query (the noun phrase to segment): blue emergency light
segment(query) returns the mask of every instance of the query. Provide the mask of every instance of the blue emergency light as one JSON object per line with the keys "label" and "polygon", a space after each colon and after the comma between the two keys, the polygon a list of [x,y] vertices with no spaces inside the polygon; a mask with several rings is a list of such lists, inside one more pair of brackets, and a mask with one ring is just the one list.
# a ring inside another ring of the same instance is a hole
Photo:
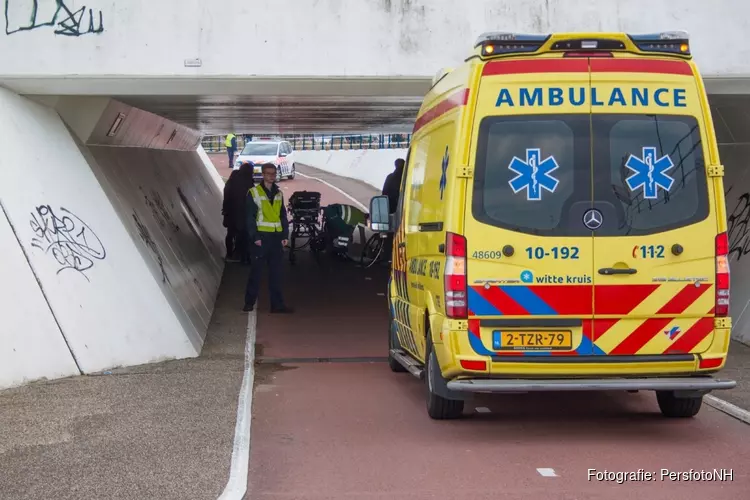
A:
{"label": "blue emergency light", "polygon": [[690,55],[689,38],[688,32],[684,31],[670,31],[668,32],[633,35],[628,35],[632,42],[641,50],[645,52],[657,52],[672,53],[686,55]]}
{"label": "blue emergency light", "polygon": [[536,52],[550,37],[549,35],[525,34],[501,32],[487,32],[480,35],[475,42],[475,48],[482,45],[482,55],[487,56],[499,54],[522,53]]}

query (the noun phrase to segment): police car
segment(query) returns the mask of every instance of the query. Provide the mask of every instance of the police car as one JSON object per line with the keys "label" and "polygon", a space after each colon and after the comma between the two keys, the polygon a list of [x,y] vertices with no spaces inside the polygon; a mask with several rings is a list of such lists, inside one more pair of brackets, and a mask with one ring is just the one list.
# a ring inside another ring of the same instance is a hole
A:
{"label": "police car", "polygon": [[262,178],[261,166],[265,163],[271,163],[275,165],[277,169],[277,183],[283,178],[294,179],[296,175],[296,165],[294,162],[294,152],[290,143],[286,141],[262,140],[248,142],[238,156],[235,162],[234,169],[239,169],[241,165],[249,161],[253,162],[254,166],[254,178],[258,179]]}
{"label": "police car", "polygon": [[418,114],[407,160],[398,212],[389,220],[387,198],[371,199],[372,229],[395,232],[393,264],[389,286],[390,317],[389,360],[392,371],[408,371],[427,382],[427,414],[438,419],[459,417],[469,394],[562,390],[654,390],[662,413],[668,417],[696,416],[708,391],[733,388],[736,382],[715,377],[724,366],[730,339],[728,241],[721,162],[703,81],[691,57],[688,33],[666,32],[643,35],[619,33],[566,33],[546,35],[487,33],[478,38],[473,55],[460,67],[438,72]]}

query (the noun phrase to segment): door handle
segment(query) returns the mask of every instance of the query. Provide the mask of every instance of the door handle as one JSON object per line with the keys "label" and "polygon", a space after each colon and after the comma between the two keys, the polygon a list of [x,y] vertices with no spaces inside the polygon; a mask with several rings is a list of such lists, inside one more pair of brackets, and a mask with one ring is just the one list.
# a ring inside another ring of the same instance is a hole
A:
{"label": "door handle", "polygon": [[599,274],[605,275],[628,274],[636,274],[638,269],[628,268],[609,268],[601,268],[598,270]]}

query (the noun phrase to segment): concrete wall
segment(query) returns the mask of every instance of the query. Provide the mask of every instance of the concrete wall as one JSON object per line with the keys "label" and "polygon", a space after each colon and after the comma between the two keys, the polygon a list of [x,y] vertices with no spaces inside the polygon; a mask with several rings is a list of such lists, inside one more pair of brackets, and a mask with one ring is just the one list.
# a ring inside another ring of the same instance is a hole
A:
{"label": "concrete wall", "polygon": [[382,189],[386,176],[393,171],[395,167],[394,163],[397,158],[406,158],[407,149],[386,149],[382,150],[356,150],[334,151],[310,151],[300,150],[294,152],[294,162],[309,165],[335,174],[344,177],[360,180],[378,189]]}
{"label": "concrete wall", "polygon": [[494,30],[542,32],[608,30],[639,32],[685,29],[692,33],[695,56],[706,74],[747,75],[750,50],[745,38],[750,26],[750,3],[733,0],[686,0],[679,2],[644,0],[457,0],[322,0],[310,1],[290,0],[238,2],[227,0],[181,2],[142,0],[63,0],[72,13],[84,7],[82,22],[76,24],[60,11],[55,19],[56,1],[40,0],[35,20],[32,16],[34,0],[7,0],[7,29],[0,33],[0,76],[66,75],[183,76],[365,76],[432,75],[442,66],[453,65],[465,59],[479,33]]}
{"label": "concrete wall", "polygon": [[[29,375],[16,371],[0,375],[0,387],[35,377],[69,373],[71,353],[62,352],[59,341],[37,342],[26,331],[36,328],[38,338],[64,337],[84,374],[116,367],[198,355],[201,349],[223,271],[223,231],[220,212],[222,183],[203,151],[198,149],[199,134],[113,100],[49,99],[46,106],[0,89],[0,137],[4,138],[0,160],[0,196],[9,222],[15,230],[16,243],[3,231],[2,258],[16,263],[24,252],[28,257],[26,274],[19,266],[8,291],[3,273],[3,294],[24,292],[16,299],[41,312],[33,322],[25,315],[9,313],[15,302],[5,299],[0,303],[3,332],[11,346],[18,343],[34,353]],[[22,354],[9,354],[5,342],[0,347],[0,363],[12,355],[20,367]],[[114,137],[106,134],[119,115],[125,118]],[[42,369],[52,349],[61,362]],[[30,136],[40,141],[30,149]],[[49,305],[44,311],[40,294]]]}
{"label": "concrete wall", "polygon": [[750,266],[750,189],[750,96],[711,96],[713,117],[720,148],[721,159],[725,167],[725,188],[728,219],[730,248],[731,290],[731,313],[733,321],[733,337],[750,346]]}

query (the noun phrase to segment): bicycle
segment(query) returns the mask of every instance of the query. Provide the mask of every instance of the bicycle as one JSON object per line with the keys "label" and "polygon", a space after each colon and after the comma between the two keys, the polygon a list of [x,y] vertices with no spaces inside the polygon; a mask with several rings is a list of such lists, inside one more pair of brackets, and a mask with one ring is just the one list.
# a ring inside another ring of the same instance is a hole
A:
{"label": "bicycle", "polygon": [[376,263],[380,262],[388,257],[387,254],[386,243],[390,234],[386,233],[374,233],[367,241],[362,250],[360,258],[360,266],[366,269],[370,268]]}

